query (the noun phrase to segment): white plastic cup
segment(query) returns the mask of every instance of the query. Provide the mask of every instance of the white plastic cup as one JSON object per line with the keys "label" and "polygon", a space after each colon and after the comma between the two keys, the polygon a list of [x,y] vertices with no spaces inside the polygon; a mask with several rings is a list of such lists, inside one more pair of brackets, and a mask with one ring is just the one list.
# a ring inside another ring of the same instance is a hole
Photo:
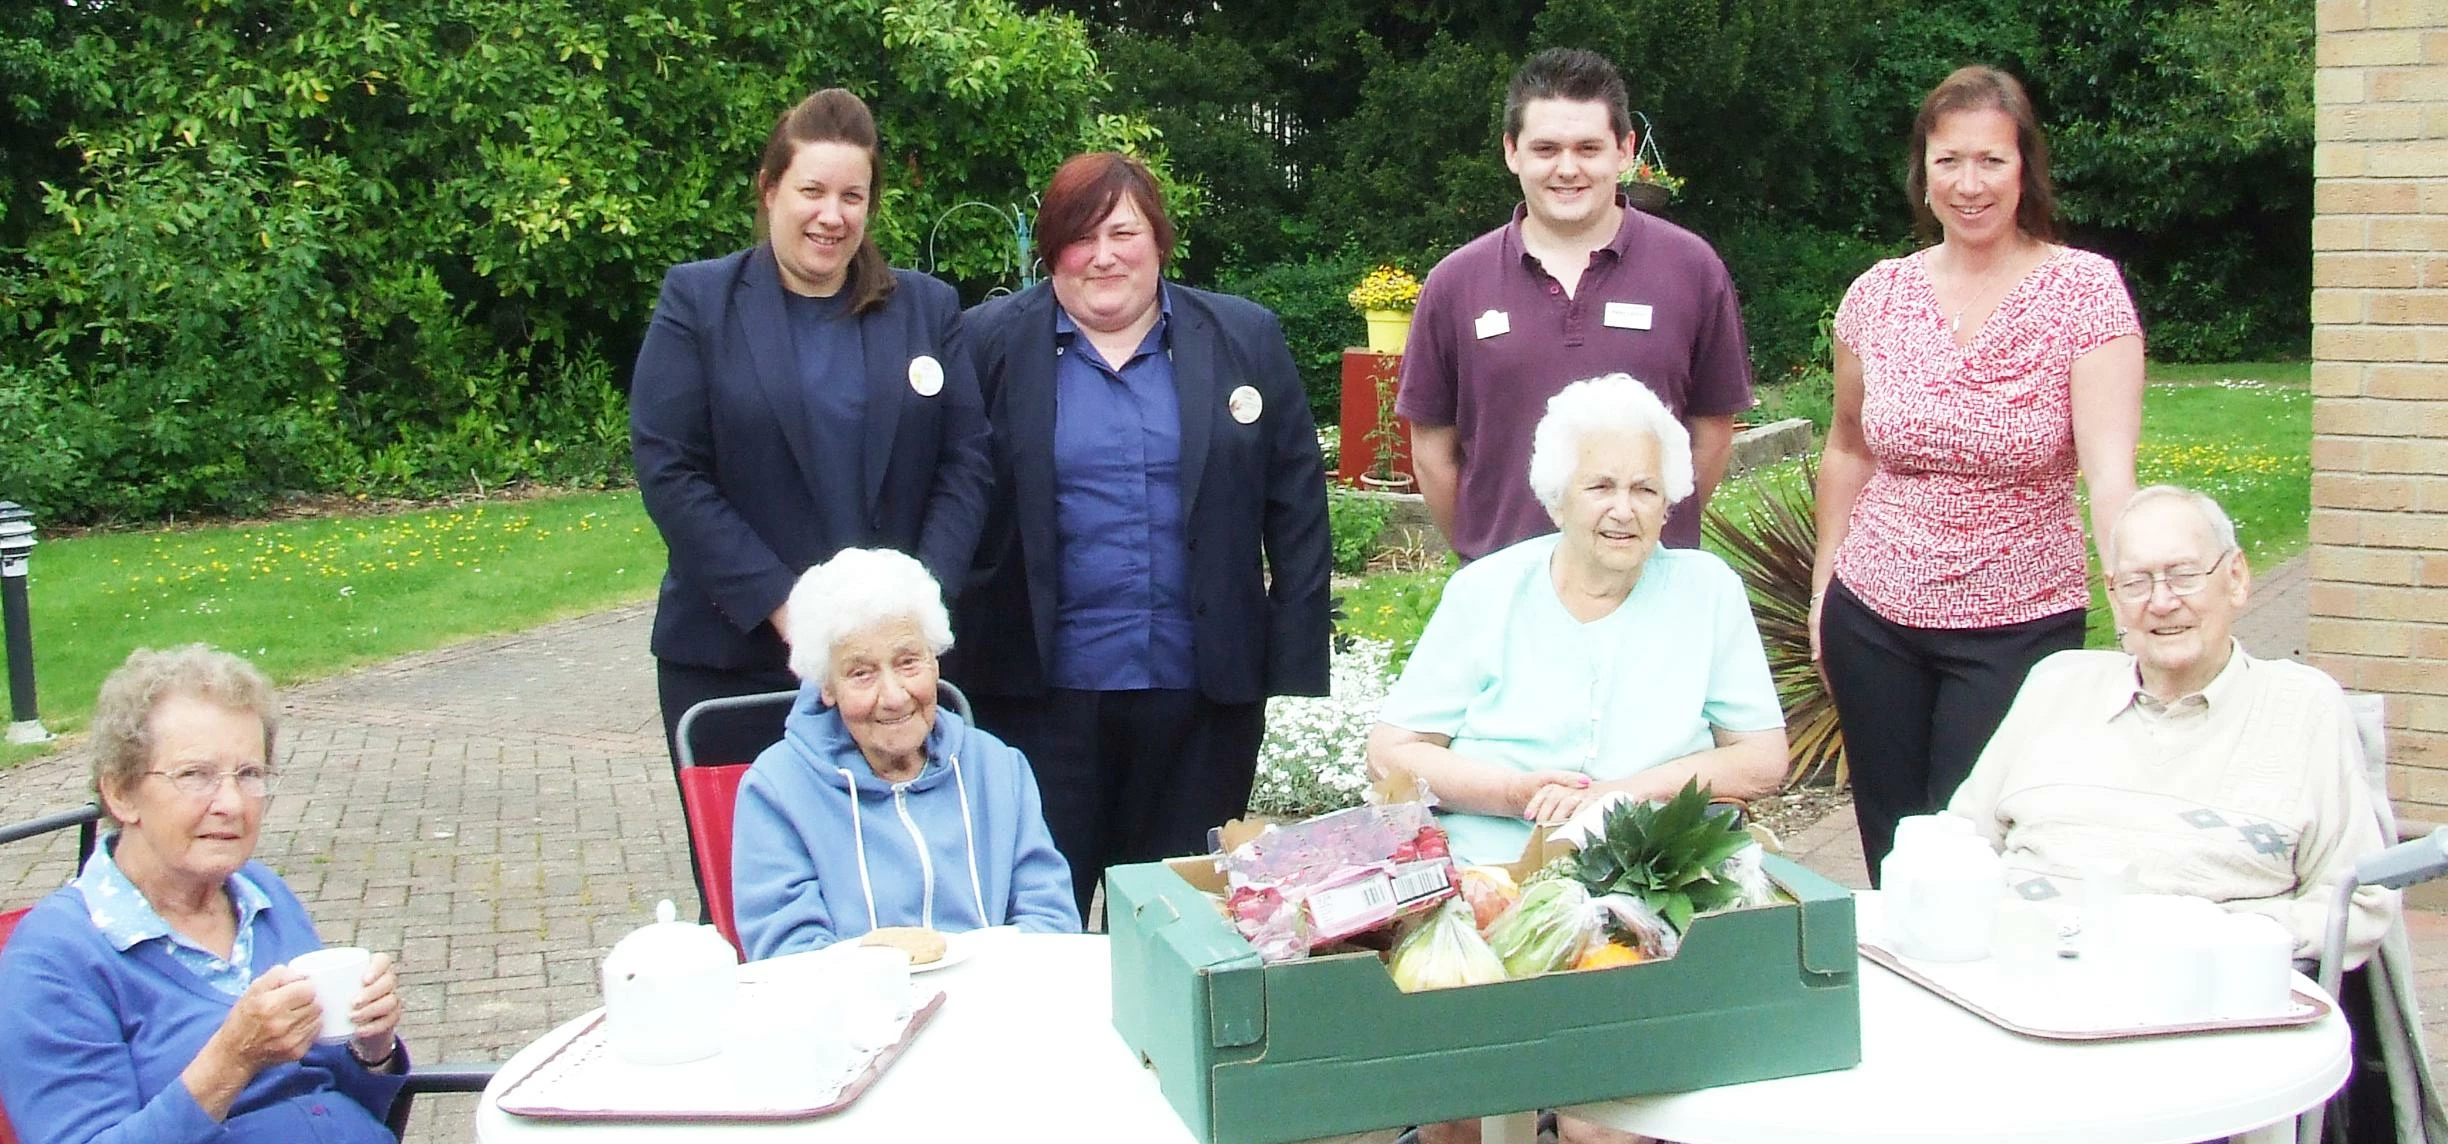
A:
{"label": "white plastic cup", "polygon": [[309,979],[322,1014],[318,1042],[332,1044],[348,1040],[356,1030],[350,1015],[364,994],[372,957],[370,950],[356,947],[331,947],[305,953],[291,960],[288,967]]}
{"label": "white plastic cup", "polygon": [[2283,926],[2267,916],[2254,914],[2228,914],[2212,949],[2209,972],[2215,1014],[2222,1019],[2241,1020],[2263,1019],[2284,1015],[2292,1005],[2292,962],[2295,943]]}
{"label": "white plastic cup", "polygon": [[[2221,926],[2214,907],[2200,902],[2211,912],[2189,908],[2138,910],[2131,907],[2152,900],[2152,895],[2128,898],[2123,947],[2141,1024],[2162,1026],[2193,1024],[2216,1019],[2216,999],[2211,970],[2212,952]],[[2185,907],[2188,900],[2178,899],[2172,904]]]}
{"label": "white plastic cup", "polygon": [[868,1050],[877,1049],[896,1041],[911,1011],[910,961],[907,952],[893,947],[854,946],[839,952],[845,1025],[852,1047]]}
{"label": "white plastic cup", "polygon": [[2081,937],[2084,952],[2095,959],[2116,959],[2119,955],[2129,916],[2126,900],[2137,892],[2134,863],[2113,859],[2095,859],[2081,863],[2078,869]]}
{"label": "white plastic cup", "polygon": [[845,1082],[852,1049],[844,1022],[844,995],[822,983],[798,984],[766,983],[743,995],[734,1010],[728,1056],[749,1098],[766,1108],[799,1108],[813,1105],[822,1094],[834,1092]]}

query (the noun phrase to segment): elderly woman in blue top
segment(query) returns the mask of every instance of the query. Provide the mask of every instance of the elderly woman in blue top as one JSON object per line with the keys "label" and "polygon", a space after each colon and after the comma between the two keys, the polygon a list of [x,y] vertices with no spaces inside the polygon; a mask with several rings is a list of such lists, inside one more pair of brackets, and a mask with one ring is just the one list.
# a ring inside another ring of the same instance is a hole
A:
{"label": "elderly woman in blue top", "polygon": [[402,1013],[389,958],[377,953],[351,1015],[355,1035],[339,1044],[317,1043],[321,1014],[310,982],[284,963],[321,945],[301,903],[276,874],[252,859],[273,780],[274,693],[262,674],[236,656],[193,645],[168,651],[137,650],[102,686],[91,728],[95,787],[116,827],[71,884],[34,907],[0,956],[0,1106],[24,1140],[40,1142],[390,1142],[383,1120],[400,1086],[405,1054],[394,1034]]}
{"label": "elderly woman in blue top", "polygon": [[1430,784],[1457,857],[1477,863],[1518,858],[1534,822],[1560,821],[1601,795],[1621,790],[1641,799],[1663,799],[1694,777],[1721,796],[1752,797],[1775,789],[1787,756],[1782,713],[1741,581],[1719,558],[1704,551],[1660,548],[1657,540],[1669,508],[1694,489],[1688,433],[1647,388],[1623,373],[1573,383],[1552,399],[1535,430],[1529,478],[1560,530],[1500,549],[1455,573],[1370,735],[1367,759],[1376,774],[1398,765]]}
{"label": "elderly woman in blue top", "polygon": [[781,742],[761,754],[741,785],[735,806],[732,872],[738,934],[750,960],[817,948],[888,925],[961,931],[1006,924],[1048,933],[1078,931],[1069,867],[1050,841],[1031,768],[1020,753],[938,705],[938,656],[953,643],[948,616],[936,583],[921,563],[895,550],[848,549],[803,574],[789,597],[791,668],[804,681]]}

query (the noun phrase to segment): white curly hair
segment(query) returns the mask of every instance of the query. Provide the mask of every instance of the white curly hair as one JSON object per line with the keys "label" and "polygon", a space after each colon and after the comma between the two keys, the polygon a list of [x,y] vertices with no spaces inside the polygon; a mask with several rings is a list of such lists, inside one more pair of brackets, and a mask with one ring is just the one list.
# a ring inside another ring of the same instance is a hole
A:
{"label": "white curly hair", "polygon": [[830,671],[832,649],[842,638],[877,624],[900,618],[914,619],[934,654],[941,655],[954,645],[950,622],[938,582],[917,559],[893,549],[846,549],[802,574],[788,598],[791,670],[804,682],[822,681]]}
{"label": "white curly hair", "polygon": [[1560,506],[1564,488],[1579,461],[1582,441],[1591,433],[1647,432],[1656,440],[1660,451],[1660,474],[1669,506],[1688,498],[1695,489],[1689,431],[1648,387],[1626,373],[1620,372],[1571,383],[1548,401],[1547,410],[1535,427],[1528,475],[1534,495],[1552,515]]}

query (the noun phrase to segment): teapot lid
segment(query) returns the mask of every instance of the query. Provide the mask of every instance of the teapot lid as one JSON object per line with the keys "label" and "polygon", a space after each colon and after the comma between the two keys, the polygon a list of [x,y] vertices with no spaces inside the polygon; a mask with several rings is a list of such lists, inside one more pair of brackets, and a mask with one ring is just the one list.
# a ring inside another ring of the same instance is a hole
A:
{"label": "teapot lid", "polygon": [[656,907],[656,921],[635,930],[616,943],[606,958],[606,972],[614,976],[635,976],[701,972],[716,967],[730,968],[739,964],[736,950],[711,926],[678,922],[674,902],[663,898]]}

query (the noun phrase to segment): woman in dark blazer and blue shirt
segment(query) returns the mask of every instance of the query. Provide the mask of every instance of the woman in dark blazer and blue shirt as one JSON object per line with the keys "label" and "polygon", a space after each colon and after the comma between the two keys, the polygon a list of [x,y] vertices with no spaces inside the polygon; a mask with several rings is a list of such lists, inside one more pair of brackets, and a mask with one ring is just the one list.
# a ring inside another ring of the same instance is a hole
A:
{"label": "woman in dark blazer and blue shirt", "polygon": [[1330,546],[1321,458],[1302,383],[1274,314],[1248,301],[1161,281],[1173,237],[1154,178],[1135,158],[1105,152],[1073,157],[1057,171],[1044,195],[1034,232],[1053,263],[1049,283],[972,309],[965,322],[991,422],[997,497],[954,628],[961,636],[946,670],[969,693],[979,723],[1025,753],[1034,768],[1052,840],[1070,863],[1082,917],[1105,867],[1203,851],[1207,829],[1245,811],[1270,696],[1327,694]]}
{"label": "woman in dark blazer and blue shirt", "polygon": [[[779,119],[765,149],[757,177],[762,242],[750,249],[669,270],[639,357],[631,391],[633,455],[642,498],[670,553],[651,636],[667,738],[689,706],[708,698],[796,688],[786,664],[787,598],[800,573],[847,547],[890,547],[914,554],[944,583],[958,585],[969,567],[989,498],[988,429],[960,331],[958,296],[942,281],[889,267],[865,229],[870,206],[880,194],[877,134],[869,109],[847,90],[831,89],[810,96]],[[695,733],[700,757],[746,762],[781,737],[780,709],[770,719],[732,720]]]}

